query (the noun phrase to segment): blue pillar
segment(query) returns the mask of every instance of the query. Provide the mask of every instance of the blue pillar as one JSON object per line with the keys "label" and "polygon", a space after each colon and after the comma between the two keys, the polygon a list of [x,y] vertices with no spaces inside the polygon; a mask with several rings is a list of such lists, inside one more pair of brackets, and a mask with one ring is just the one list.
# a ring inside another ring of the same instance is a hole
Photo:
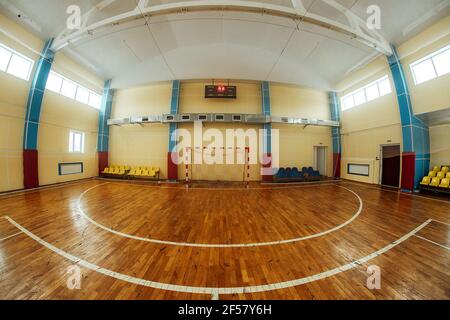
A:
{"label": "blue pillar", "polygon": [[[175,136],[172,140],[173,133],[177,130],[178,126],[176,123],[171,123],[169,129],[169,139],[168,162],[168,180],[178,180],[178,168],[177,161],[178,154],[176,148],[177,140],[176,142]],[[175,115],[179,113],[180,86],[180,80],[174,80],[172,86],[172,92],[170,110],[170,114]]]}
{"label": "blue pillar", "polygon": [[414,115],[410,95],[403,68],[395,47],[392,47],[394,53],[388,57],[388,61],[396,89],[402,128],[403,145],[402,166],[402,189],[406,191],[411,191],[418,189],[421,178],[427,174],[430,164],[430,146],[429,129],[427,125]]}
{"label": "blue pillar", "polygon": [[[341,174],[341,161],[342,153],[341,134],[340,127],[337,128],[333,127],[332,130],[333,152],[333,178],[340,178]],[[340,105],[339,100],[336,92],[329,92],[329,98],[330,108],[331,120],[340,122],[340,111],[339,113]]]}
{"label": "blue pillar", "polygon": [[107,80],[104,85],[101,107],[99,114],[98,140],[98,146],[97,144],[98,152],[98,156],[99,174],[104,171],[104,169],[108,167],[109,151],[109,127],[107,123],[111,116],[113,98],[114,92],[111,88],[111,80]]}
{"label": "blue pillar", "polygon": [[[263,152],[263,167],[262,180],[267,182],[268,181],[273,181],[272,155],[272,145],[271,136],[272,124],[267,122],[264,126]],[[263,81],[261,85],[262,99],[262,110],[263,114],[267,116],[271,116],[271,108],[270,91],[270,87],[269,82]]]}
{"label": "blue pillar", "polygon": [[24,127],[23,156],[24,188],[27,189],[35,188],[39,186],[38,164],[38,150],[37,146],[38,142],[38,133],[42,103],[47,82],[54,58],[54,52],[50,49],[54,39],[50,39],[45,44],[41,57],[37,63],[36,70],[33,77],[26,108],[26,115]]}

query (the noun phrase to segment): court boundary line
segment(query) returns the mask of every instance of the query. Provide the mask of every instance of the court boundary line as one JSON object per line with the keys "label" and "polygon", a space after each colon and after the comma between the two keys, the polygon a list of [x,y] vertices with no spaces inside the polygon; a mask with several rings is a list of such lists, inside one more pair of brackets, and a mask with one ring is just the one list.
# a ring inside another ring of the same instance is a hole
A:
{"label": "court boundary line", "polygon": [[448,247],[444,245],[438,243],[427,238],[420,236],[416,234],[414,236],[424,241],[426,241],[430,243],[443,248],[449,251],[450,251],[450,247]]}
{"label": "court boundary line", "polygon": [[424,196],[412,193],[405,193],[398,189],[397,191],[379,188],[379,185],[371,184],[360,183],[354,182],[350,180],[341,180],[340,183],[346,183],[363,187],[370,189],[389,192],[412,197],[415,197],[428,200],[435,201],[443,203],[450,204],[450,201],[442,200]]}
{"label": "court boundary line", "polygon": [[219,299],[221,295],[226,295],[265,292],[300,286],[309,283],[324,279],[355,268],[387,252],[415,235],[434,220],[429,219],[405,235],[388,245],[371,254],[347,264],[327,271],[310,276],[288,281],[271,284],[255,286],[237,287],[222,288],[186,286],[163,283],[130,276],[107,269],[98,266],[75,256],[52,245],[28,230],[9,217],[3,217],[23,233],[38,243],[57,254],[68,260],[80,266],[90,270],[113,278],[119,280],[134,284],[161,290],[176,292],[211,295],[211,299]]}
{"label": "court boundary line", "polygon": [[450,223],[447,223],[439,220],[433,219],[433,221],[438,223],[441,224],[448,226],[450,226]]}
{"label": "court boundary line", "polygon": [[17,236],[21,234],[22,234],[22,232],[18,232],[16,233],[11,235],[0,239],[0,243],[1,242],[8,240]]}
{"label": "court boundary line", "polygon": [[[98,185],[94,186],[84,191],[79,197],[77,201],[77,208],[79,212],[84,218],[97,227],[106,231],[122,237],[150,243],[175,246],[186,247],[215,248],[242,248],[255,247],[270,246],[294,243],[321,237],[339,230],[345,227],[357,219],[362,212],[364,207],[362,198],[354,191],[343,186],[335,185],[337,187],[347,190],[355,196],[359,202],[359,207],[356,213],[352,217],[341,224],[328,230],[308,236],[284,240],[255,243],[242,244],[201,244],[182,242],[167,241],[136,236],[111,229],[91,218],[82,208],[81,202],[84,196],[90,191],[101,186],[107,185],[108,183]],[[324,185],[316,185],[320,187]],[[253,190],[259,190],[257,189],[250,189]]]}

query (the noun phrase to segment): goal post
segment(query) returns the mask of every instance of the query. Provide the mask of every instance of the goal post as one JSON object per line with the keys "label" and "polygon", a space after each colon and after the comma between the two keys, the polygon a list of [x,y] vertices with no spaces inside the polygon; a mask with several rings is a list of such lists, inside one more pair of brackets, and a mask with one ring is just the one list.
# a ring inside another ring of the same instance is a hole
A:
{"label": "goal post", "polygon": [[242,182],[247,186],[251,176],[250,168],[250,147],[222,147],[218,148],[214,147],[187,147],[184,153],[185,183],[188,184],[193,180],[204,181],[217,181],[226,182],[224,181]]}

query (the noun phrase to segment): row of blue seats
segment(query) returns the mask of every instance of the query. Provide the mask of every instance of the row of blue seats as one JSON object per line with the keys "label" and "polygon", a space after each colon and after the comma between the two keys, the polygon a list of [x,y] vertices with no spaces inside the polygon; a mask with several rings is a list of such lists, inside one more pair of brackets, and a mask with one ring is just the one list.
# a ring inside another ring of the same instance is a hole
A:
{"label": "row of blue seats", "polygon": [[281,179],[286,178],[303,178],[308,176],[309,177],[321,177],[320,172],[315,170],[311,167],[307,168],[303,167],[301,171],[297,168],[296,167],[292,168],[280,168],[276,176]]}

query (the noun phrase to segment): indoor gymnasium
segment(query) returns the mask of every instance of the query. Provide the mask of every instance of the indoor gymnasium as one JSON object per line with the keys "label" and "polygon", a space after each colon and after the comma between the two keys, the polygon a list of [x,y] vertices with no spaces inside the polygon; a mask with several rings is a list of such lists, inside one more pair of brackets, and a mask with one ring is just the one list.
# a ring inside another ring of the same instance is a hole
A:
{"label": "indoor gymnasium", "polygon": [[448,300],[450,296],[450,0],[213,0],[209,1],[149,0],[0,0],[0,300]]}

